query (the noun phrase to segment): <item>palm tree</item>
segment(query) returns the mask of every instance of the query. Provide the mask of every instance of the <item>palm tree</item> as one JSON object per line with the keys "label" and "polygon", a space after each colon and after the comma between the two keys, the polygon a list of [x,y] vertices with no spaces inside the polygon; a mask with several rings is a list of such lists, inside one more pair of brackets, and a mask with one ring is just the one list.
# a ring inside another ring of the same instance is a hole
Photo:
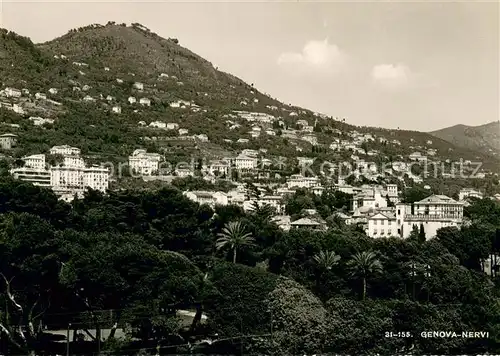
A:
{"label": "palm tree", "polygon": [[318,267],[322,270],[331,270],[333,266],[337,265],[341,257],[334,252],[332,251],[325,251],[321,250],[318,254],[314,255],[313,258]]}
{"label": "palm tree", "polygon": [[366,296],[367,283],[366,281],[367,277],[374,274],[382,271],[382,265],[373,252],[362,252],[354,255],[350,261],[347,264],[350,270],[350,275],[361,277],[363,282],[362,299],[365,300]]}
{"label": "palm tree", "polygon": [[238,222],[230,222],[223,228],[221,233],[218,234],[219,237],[216,242],[216,249],[219,250],[227,247],[228,245],[233,251],[233,263],[236,263],[237,255],[237,250],[246,246],[253,246],[255,240],[250,233],[246,232],[244,227],[241,223],[237,221]]}
{"label": "palm tree", "polygon": [[316,287],[319,292],[320,286],[323,274],[327,271],[330,271],[334,266],[338,264],[341,257],[332,251],[328,251],[321,250],[319,253],[313,256],[313,259],[317,267],[315,274],[316,276]]}

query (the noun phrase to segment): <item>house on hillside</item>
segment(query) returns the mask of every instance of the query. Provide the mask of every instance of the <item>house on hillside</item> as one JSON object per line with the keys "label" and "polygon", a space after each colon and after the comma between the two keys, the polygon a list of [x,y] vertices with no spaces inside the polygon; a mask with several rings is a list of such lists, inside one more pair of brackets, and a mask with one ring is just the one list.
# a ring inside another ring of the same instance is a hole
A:
{"label": "house on hillside", "polygon": [[305,217],[307,218],[302,218],[291,223],[290,225],[292,229],[310,229],[318,231],[325,231],[327,228],[326,223],[323,221],[316,221],[315,219],[309,218]]}
{"label": "house on hillside", "polygon": [[139,100],[139,104],[146,106],[150,106],[151,104],[151,100],[147,98],[142,98]]}
{"label": "house on hillside", "polygon": [[18,135],[8,133],[0,135],[0,147],[3,149],[11,149],[16,146],[17,142],[17,136]]}
{"label": "house on hillside", "polygon": [[160,128],[164,129],[167,128],[167,124],[163,122],[159,121],[154,121],[149,124],[149,127],[156,128]]}
{"label": "house on hillside", "polygon": [[35,93],[35,99],[44,100],[46,100],[47,99],[46,94],[41,93],[37,92],[39,93]]}
{"label": "house on hillside", "polygon": [[462,201],[468,198],[473,198],[482,199],[483,197],[483,193],[479,191],[472,188],[464,188],[460,190],[459,195],[459,200]]}
{"label": "house on hillside", "polygon": [[368,218],[368,226],[367,235],[374,238],[383,237],[399,236],[397,226],[396,220],[396,216],[392,213],[384,212],[376,213]]}
{"label": "house on hillside", "polygon": [[424,199],[413,204],[404,204],[402,203],[396,204],[396,216],[398,228],[398,235],[404,238],[408,237],[415,226],[419,229],[423,227],[427,239],[436,236],[437,230],[444,227],[461,227],[463,220],[463,212],[464,204],[444,195],[432,195]]}
{"label": "house on hillside", "polygon": [[7,97],[19,98],[22,95],[22,91],[18,89],[14,88],[10,88],[8,87],[3,90],[4,95]]}

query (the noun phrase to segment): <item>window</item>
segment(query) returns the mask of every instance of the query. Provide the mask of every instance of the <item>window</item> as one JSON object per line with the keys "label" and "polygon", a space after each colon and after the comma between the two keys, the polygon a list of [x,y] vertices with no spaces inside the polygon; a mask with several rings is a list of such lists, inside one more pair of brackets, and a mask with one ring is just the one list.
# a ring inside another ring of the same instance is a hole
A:
{"label": "window", "polygon": [[381,220],[381,224],[382,226],[385,225],[385,220]]}

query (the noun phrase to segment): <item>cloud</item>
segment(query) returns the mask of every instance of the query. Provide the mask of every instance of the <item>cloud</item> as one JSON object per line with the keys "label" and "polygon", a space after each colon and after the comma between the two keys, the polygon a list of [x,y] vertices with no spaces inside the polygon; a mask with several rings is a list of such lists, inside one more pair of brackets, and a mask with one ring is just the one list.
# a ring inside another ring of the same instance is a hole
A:
{"label": "cloud", "polygon": [[406,87],[411,84],[415,78],[415,74],[406,66],[402,64],[380,64],[373,67],[371,73],[372,80],[377,84],[385,88],[390,89],[398,89],[404,87]]}
{"label": "cloud", "polygon": [[346,58],[346,54],[342,51],[334,44],[330,44],[327,39],[320,41],[316,40],[312,40],[306,43],[301,52],[287,52],[280,55],[277,61],[278,65],[285,67],[294,71],[308,70],[309,71],[313,70],[323,73],[337,73],[345,62]]}

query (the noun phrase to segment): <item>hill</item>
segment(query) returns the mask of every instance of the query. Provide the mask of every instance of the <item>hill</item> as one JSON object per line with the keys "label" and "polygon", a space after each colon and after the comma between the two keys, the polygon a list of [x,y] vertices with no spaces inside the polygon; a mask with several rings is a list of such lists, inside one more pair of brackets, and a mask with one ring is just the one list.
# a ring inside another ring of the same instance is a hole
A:
{"label": "hill", "polygon": [[429,134],[447,141],[459,147],[478,151],[497,156],[500,156],[500,120],[483,125],[477,126],[457,125],[432,132]]}
{"label": "hill", "polygon": [[[134,149],[145,148],[152,152],[165,152],[173,163],[192,157],[220,158],[235,154],[243,149],[263,149],[269,158],[278,157],[314,156],[330,161],[346,159],[346,155],[328,149],[332,142],[352,139],[354,132],[374,134],[387,142],[374,141],[366,147],[377,152],[377,156],[367,159],[390,160],[394,157],[406,156],[415,151],[434,150],[436,159],[449,160],[465,159],[485,162],[484,167],[497,168],[499,161],[488,155],[455,145],[427,133],[352,126],[342,120],[283,103],[230,74],[220,71],[209,62],[184,47],[174,38],[164,39],[140,24],[125,25],[111,22],[105,25],[92,25],[72,30],[60,37],[42,44],[33,44],[30,39],[5,30],[0,30],[0,74],[2,89],[12,87],[23,91],[21,97],[0,97],[0,107],[1,131],[18,134],[19,146],[8,154],[15,157],[47,151],[53,145],[67,144],[77,146],[90,160],[123,162]],[[39,125],[33,125],[33,116],[51,120]],[[21,107],[23,112],[13,112],[13,105]]]}

